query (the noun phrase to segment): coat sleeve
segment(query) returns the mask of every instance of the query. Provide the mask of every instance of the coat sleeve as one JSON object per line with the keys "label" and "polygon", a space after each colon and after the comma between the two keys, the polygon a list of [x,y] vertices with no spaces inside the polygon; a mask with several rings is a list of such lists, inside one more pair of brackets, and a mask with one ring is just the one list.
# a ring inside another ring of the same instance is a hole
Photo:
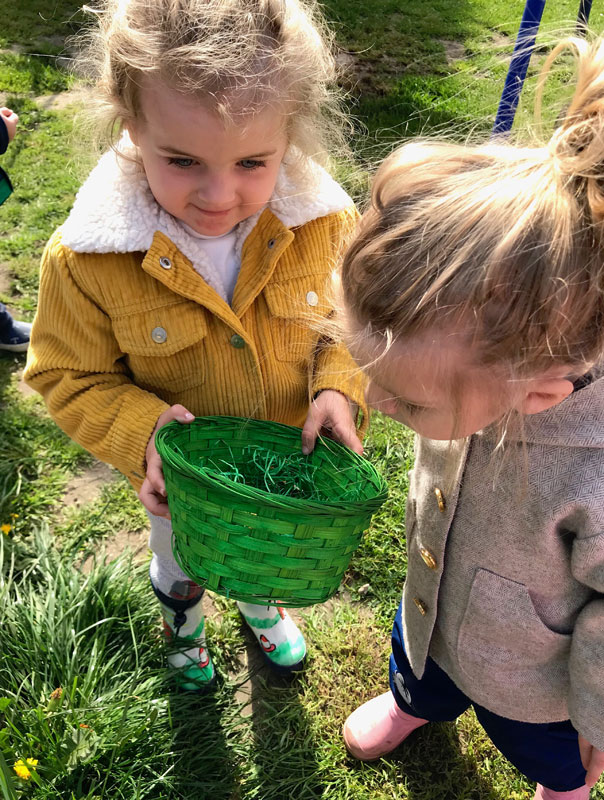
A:
{"label": "coat sleeve", "polygon": [[[347,396],[360,410],[358,420],[360,433],[366,433],[369,420],[369,413],[364,394],[367,380],[352,358],[343,342],[336,342],[326,336],[322,338],[316,355],[311,385],[313,396],[325,389],[336,390]],[[353,236],[359,217],[356,208],[352,207],[334,216],[331,234],[334,267],[338,269],[342,255],[347,244]]]}
{"label": "coat sleeve", "polygon": [[[602,712],[604,705],[604,532],[584,537],[578,536],[574,540],[571,559],[571,566],[574,577],[595,591],[593,597],[580,611],[573,630],[569,668],[570,674],[569,713],[571,721],[580,734],[599,750],[604,750],[604,719]],[[598,511],[596,515],[599,529],[604,531],[604,514]]]}
{"label": "coat sleeve", "polygon": [[155,395],[139,388],[133,383],[113,332],[110,318],[79,286],[69,262],[78,255],[65,250],[60,241],[60,234],[56,232],[47,246],[42,259],[39,303],[32,331],[25,377],[26,382],[43,396],[51,416],[68,435],[99,459],[116,467],[138,488],[145,475],[145,450],[158,417],[169,406]]}

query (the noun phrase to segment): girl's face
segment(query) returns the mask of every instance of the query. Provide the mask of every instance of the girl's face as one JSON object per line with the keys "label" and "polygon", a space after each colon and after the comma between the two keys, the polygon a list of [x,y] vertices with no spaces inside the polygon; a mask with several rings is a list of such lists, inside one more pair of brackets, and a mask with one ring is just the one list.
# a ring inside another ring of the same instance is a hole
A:
{"label": "girl's face", "polygon": [[432,337],[419,337],[403,342],[397,340],[383,357],[370,339],[361,342],[353,340],[348,344],[351,354],[370,379],[366,393],[367,402],[371,407],[404,424],[426,438],[444,440],[466,437],[490,425],[516,406],[523,389],[520,384],[510,384],[485,368],[478,368],[471,364],[467,350],[455,337],[437,333]]}
{"label": "girl's face", "polygon": [[272,195],[280,165],[287,146],[287,140],[284,114],[271,108],[228,125],[205,106],[158,82],[150,83],[141,89],[142,119],[129,126],[130,135],[140,151],[146,175],[154,197],[165,210],[202,235],[218,236],[230,231],[240,222],[263,208]]}

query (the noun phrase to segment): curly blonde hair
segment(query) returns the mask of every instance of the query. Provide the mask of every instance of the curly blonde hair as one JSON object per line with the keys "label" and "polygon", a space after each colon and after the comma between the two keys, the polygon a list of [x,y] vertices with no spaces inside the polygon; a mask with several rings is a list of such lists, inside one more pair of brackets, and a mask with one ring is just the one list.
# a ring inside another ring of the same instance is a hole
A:
{"label": "curly blonde hair", "polygon": [[92,10],[98,23],[86,32],[81,47],[81,66],[92,80],[109,142],[114,143],[124,127],[141,117],[140,90],[145,80],[151,77],[181,93],[210,104],[225,120],[256,113],[267,106],[282,107],[287,115],[289,140],[304,155],[325,163],[330,156],[345,149],[344,120],[339,94],[335,88],[336,66],[331,50],[331,36],[319,12],[315,0],[101,0]]}
{"label": "curly blonde hair", "polygon": [[540,79],[537,104],[553,60],[568,47],[576,54],[578,74],[575,95],[548,144],[528,148],[497,140],[478,146],[442,142],[418,141],[399,147],[380,167],[373,182],[371,205],[365,214],[356,239],[344,257],[341,277],[343,302],[360,336],[381,336],[391,342],[440,325],[467,331],[478,365],[503,365],[517,376],[537,374],[556,364],[593,364],[604,356],[604,40],[568,39],[558,45],[547,59]]}

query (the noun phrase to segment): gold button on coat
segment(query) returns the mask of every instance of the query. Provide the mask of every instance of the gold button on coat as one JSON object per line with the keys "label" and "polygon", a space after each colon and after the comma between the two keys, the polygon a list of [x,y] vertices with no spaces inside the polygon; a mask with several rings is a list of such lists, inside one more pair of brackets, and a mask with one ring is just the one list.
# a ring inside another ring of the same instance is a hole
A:
{"label": "gold button on coat", "polygon": [[421,557],[426,565],[431,569],[436,569],[437,563],[435,558],[432,552],[428,549],[422,546],[419,547]]}
{"label": "gold button on coat", "polygon": [[419,598],[414,596],[413,601],[418,609],[422,616],[425,616],[427,613],[427,607],[423,601]]}
{"label": "gold button on coat", "polygon": [[445,508],[445,502],[443,494],[439,487],[437,487],[433,490],[437,500],[439,511],[444,514]]}
{"label": "gold button on coat", "polygon": [[317,293],[313,291],[309,291],[306,295],[306,300],[307,304],[314,307],[318,305],[319,299]]}
{"label": "gold button on coat", "polygon": [[172,263],[170,259],[166,257],[160,257],[159,262],[161,267],[166,270],[171,269],[172,265]]}
{"label": "gold button on coat", "polygon": [[159,326],[154,328],[151,332],[151,337],[154,342],[159,343],[165,343],[168,337],[166,330],[162,327]]}

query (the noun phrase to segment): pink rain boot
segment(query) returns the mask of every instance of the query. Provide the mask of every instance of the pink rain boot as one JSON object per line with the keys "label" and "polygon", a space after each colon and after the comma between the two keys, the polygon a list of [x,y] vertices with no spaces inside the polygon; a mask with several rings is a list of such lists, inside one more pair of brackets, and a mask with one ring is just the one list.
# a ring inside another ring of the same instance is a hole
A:
{"label": "pink rain boot", "polygon": [[413,717],[399,708],[390,690],[358,707],[347,719],[343,728],[343,735],[347,749],[356,758],[365,761],[375,760],[392,751],[416,729],[427,723],[428,720]]}
{"label": "pink rain boot", "polygon": [[574,790],[570,791],[556,791],[547,788],[538,783],[533,800],[588,800],[590,792],[590,788],[585,785]]}

